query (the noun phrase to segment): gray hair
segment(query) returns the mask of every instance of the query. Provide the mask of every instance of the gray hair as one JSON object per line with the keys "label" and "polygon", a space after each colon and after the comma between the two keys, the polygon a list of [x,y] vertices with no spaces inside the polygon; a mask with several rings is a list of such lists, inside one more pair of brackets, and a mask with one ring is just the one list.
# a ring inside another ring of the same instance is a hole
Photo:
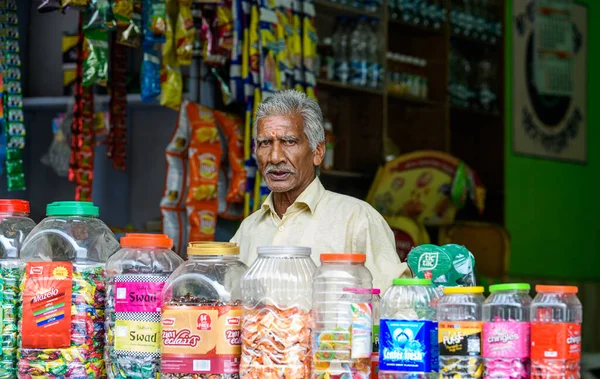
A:
{"label": "gray hair", "polygon": [[317,148],[319,144],[325,142],[325,134],[323,124],[323,116],[317,101],[306,96],[305,94],[295,90],[286,90],[277,93],[263,101],[259,106],[256,115],[254,125],[254,136],[257,137],[258,122],[262,119],[271,116],[298,115],[302,117],[304,133],[307,137],[310,146],[313,151]]}

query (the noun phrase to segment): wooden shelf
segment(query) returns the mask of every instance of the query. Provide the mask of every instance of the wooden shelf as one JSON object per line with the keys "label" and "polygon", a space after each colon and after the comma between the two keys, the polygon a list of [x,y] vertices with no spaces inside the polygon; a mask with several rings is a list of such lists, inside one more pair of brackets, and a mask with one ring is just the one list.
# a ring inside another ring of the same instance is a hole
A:
{"label": "wooden shelf", "polygon": [[497,49],[500,44],[498,40],[496,43],[492,43],[488,41],[484,41],[478,38],[471,37],[460,35],[451,34],[451,40],[461,41],[462,42],[476,44],[482,47],[488,47],[492,49]]}
{"label": "wooden shelf", "polygon": [[434,107],[440,106],[444,103],[440,102],[421,98],[409,95],[401,95],[390,92],[388,92],[388,98],[392,99],[405,102],[423,106],[427,106]]}
{"label": "wooden shelf", "polygon": [[355,86],[350,84],[346,84],[334,81],[323,79],[317,79],[317,84],[323,87],[335,88],[338,89],[348,91],[367,93],[380,96],[383,95],[383,91],[379,89],[370,88],[366,87]]}
{"label": "wooden shelf", "polygon": [[366,179],[374,177],[374,174],[365,173],[361,172],[346,171],[332,170],[321,170],[321,176],[326,176],[342,178],[359,178]]}
{"label": "wooden shelf", "polygon": [[453,105],[451,105],[451,111],[454,112],[463,113],[475,116],[489,117],[494,118],[498,118],[501,116],[500,112],[493,112],[475,109],[461,107]]}
{"label": "wooden shelf", "polygon": [[404,28],[413,29],[411,30],[423,32],[431,34],[443,34],[445,30],[446,24],[443,25],[438,29],[420,24],[415,24],[406,22],[402,20],[396,19],[389,19],[389,23],[393,25],[398,25]]}
{"label": "wooden shelf", "polygon": [[381,12],[372,12],[337,3],[327,0],[314,0],[314,5],[331,11],[338,15],[338,14],[356,16],[382,17]]}

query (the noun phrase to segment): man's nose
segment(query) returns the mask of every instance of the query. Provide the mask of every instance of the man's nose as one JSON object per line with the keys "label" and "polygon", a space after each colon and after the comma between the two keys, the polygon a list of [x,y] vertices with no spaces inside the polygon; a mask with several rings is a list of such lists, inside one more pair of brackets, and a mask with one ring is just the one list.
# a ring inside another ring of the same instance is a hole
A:
{"label": "man's nose", "polygon": [[283,151],[282,147],[279,141],[275,141],[272,146],[272,147],[270,155],[270,163],[276,165],[284,162],[285,160],[285,155]]}

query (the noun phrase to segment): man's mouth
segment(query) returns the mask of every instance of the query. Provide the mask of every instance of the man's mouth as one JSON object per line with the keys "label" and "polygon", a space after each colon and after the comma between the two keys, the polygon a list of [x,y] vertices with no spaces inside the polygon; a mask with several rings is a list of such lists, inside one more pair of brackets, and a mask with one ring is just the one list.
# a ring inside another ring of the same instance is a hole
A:
{"label": "man's mouth", "polygon": [[286,179],[292,174],[290,171],[284,170],[269,170],[267,173],[267,177],[268,175],[270,179],[277,181],[281,181]]}

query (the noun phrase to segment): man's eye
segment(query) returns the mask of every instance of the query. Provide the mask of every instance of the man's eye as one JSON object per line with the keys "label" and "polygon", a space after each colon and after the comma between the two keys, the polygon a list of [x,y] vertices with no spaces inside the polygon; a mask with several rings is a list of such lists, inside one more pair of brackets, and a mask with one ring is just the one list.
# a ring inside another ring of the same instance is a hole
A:
{"label": "man's eye", "polygon": [[296,141],[294,140],[285,140],[283,141],[284,145],[291,146],[295,145],[296,143]]}
{"label": "man's eye", "polygon": [[269,145],[270,143],[270,141],[266,140],[268,141],[259,141],[258,144],[259,147],[264,147]]}

